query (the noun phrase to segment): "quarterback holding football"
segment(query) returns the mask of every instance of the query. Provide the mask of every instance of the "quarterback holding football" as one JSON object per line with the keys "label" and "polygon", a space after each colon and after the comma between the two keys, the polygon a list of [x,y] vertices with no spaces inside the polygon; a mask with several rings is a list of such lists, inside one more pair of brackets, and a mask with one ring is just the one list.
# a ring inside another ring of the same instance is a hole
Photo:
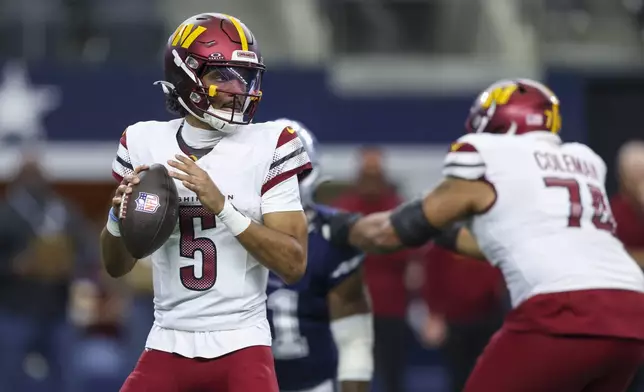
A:
{"label": "quarterback holding football", "polygon": [[[266,289],[269,270],[288,283],[295,283],[305,273],[307,252],[307,223],[299,196],[298,177],[311,169],[309,158],[295,130],[275,122],[251,123],[262,96],[262,78],[265,68],[256,37],[239,19],[228,15],[207,13],[194,16],[183,22],[169,38],[165,51],[165,80],[158,82],[165,94],[167,108],[180,118],[165,122],[147,121],[130,125],[122,135],[112,167],[114,176],[119,182],[106,226],[101,235],[102,260],[109,274],[118,277],[128,273],[138,260],[126,249],[122,235],[148,239],[154,237],[143,229],[121,233],[120,227],[129,227],[127,221],[149,213],[154,227],[164,227],[172,218],[162,200],[169,200],[167,189],[159,195],[153,192],[163,180],[161,175],[156,182],[138,178],[139,174],[156,164],[165,166],[176,187],[178,220],[168,239],[152,254],[155,320],[140,360],[121,390],[126,392],[143,391],[167,392],[190,391],[244,392],[249,391],[278,391],[271,349],[271,334],[266,314]],[[142,240],[141,248],[155,246]]]}

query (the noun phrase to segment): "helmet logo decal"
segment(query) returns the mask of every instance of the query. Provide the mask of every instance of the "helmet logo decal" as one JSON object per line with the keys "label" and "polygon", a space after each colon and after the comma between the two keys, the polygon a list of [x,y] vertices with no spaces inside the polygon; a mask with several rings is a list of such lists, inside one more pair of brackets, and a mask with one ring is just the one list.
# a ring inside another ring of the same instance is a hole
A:
{"label": "helmet logo decal", "polygon": [[193,30],[195,24],[186,24],[180,26],[175,32],[173,37],[172,46],[180,46],[185,49],[188,49],[193,42],[202,34],[208,29],[202,26],[198,26]]}
{"label": "helmet logo decal", "polygon": [[510,85],[502,86],[493,89],[493,90],[484,92],[480,98],[480,103],[482,108],[487,109],[491,107],[493,103],[499,105],[503,105],[507,104],[509,100],[513,93],[517,90],[518,87],[515,83]]}

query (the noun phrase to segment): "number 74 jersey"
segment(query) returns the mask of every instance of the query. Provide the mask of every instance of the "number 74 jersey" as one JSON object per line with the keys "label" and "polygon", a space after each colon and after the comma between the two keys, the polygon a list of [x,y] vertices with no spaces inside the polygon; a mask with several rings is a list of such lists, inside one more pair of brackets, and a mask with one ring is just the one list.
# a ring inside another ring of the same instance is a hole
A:
{"label": "number 74 jersey", "polygon": [[605,192],[606,165],[600,157],[585,145],[577,143],[562,143],[558,135],[547,132],[532,132],[523,135],[468,134],[452,145],[445,159],[443,171],[444,176],[489,182],[496,190],[496,200],[486,213],[473,216],[468,223],[481,249],[489,261],[500,268],[504,275],[514,308],[530,297],[540,294],[592,289],[620,289],[638,291],[644,291],[644,278],[640,269],[625,250],[621,242],[614,236],[615,224]]}

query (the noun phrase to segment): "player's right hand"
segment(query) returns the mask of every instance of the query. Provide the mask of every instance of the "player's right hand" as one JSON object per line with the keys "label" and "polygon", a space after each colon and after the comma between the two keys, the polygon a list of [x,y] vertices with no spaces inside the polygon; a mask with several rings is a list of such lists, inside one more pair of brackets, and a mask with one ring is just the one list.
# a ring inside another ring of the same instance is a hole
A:
{"label": "player's right hand", "polygon": [[119,210],[124,195],[129,194],[132,192],[131,186],[138,184],[140,180],[138,174],[143,171],[149,169],[149,166],[145,165],[140,165],[135,168],[133,174],[127,175],[125,176],[117,188],[114,196],[112,200],[112,206],[116,212]]}

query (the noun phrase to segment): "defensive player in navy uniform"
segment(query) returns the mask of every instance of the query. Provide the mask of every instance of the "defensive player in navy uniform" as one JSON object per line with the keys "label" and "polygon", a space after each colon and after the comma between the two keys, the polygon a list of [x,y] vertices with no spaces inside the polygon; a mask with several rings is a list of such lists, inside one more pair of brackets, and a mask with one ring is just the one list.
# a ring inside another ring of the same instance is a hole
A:
{"label": "defensive player in navy uniform", "polygon": [[312,200],[313,193],[320,180],[320,170],[315,137],[299,123],[284,119],[285,125],[294,128],[302,140],[312,162],[313,170],[300,181],[300,193],[309,222],[308,266],[304,276],[297,284],[287,285],[276,274],[269,275],[267,304],[273,339],[272,347],[280,391],[332,392],[338,389],[342,392],[368,391],[373,371],[373,358],[372,354],[373,338],[372,315],[363,282],[361,267],[363,255],[354,248],[342,248],[331,245],[324,237],[322,227],[336,211],[329,207],[314,204]]}

